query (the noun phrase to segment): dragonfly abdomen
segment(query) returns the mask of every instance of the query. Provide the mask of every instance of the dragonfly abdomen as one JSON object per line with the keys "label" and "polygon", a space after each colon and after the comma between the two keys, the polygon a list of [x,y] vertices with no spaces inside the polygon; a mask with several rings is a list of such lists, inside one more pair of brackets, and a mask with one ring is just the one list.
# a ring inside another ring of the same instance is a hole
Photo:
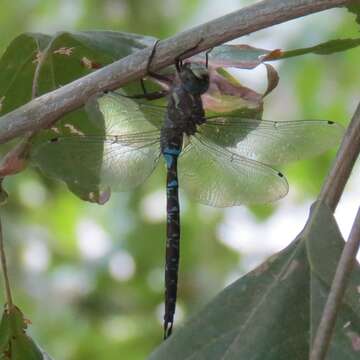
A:
{"label": "dragonfly abdomen", "polygon": [[182,149],[174,147],[172,148],[166,147],[163,152],[167,168],[167,182],[166,186],[167,192],[167,229],[166,252],[165,283],[165,303],[164,326],[164,338],[170,336],[172,329],[176,304],[179,256],[180,234],[180,212],[178,190],[177,159]]}

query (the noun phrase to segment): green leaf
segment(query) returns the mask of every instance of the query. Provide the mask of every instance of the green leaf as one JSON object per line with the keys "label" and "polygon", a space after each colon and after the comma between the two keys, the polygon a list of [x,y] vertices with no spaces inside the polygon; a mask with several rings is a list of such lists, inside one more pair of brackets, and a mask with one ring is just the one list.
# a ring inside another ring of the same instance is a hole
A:
{"label": "green leaf", "polygon": [[50,36],[43,34],[31,33],[27,33],[19,36],[12,41],[0,59],[0,114],[2,115],[18,107],[31,100],[32,85],[36,67],[36,54],[44,50],[51,40]]}
{"label": "green leaf", "polygon": [[299,56],[311,53],[319,55],[329,55],[334,53],[339,52],[345,51],[360,45],[360,38],[355,38],[353,39],[349,38],[347,39],[342,39],[332,40],[316,45],[316,46],[298,49],[286,51],[282,52],[279,58],[281,59]]}
{"label": "green leaf", "polygon": [[[32,92],[37,95],[46,93],[86,75],[100,67],[104,66],[141,49],[151,46],[155,42],[155,38],[136,34],[107,31],[90,31],[86,32],[61,32],[52,37],[47,35],[30,33],[21,35],[11,43],[0,61],[0,113],[4,114],[29,101],[32,97]],[[61,133],[70,133],[72,128],[85,133],[91,133],[94,127],[83,109],[79,109],[61,118],[54,128]],[[81,199],[102,204],[107,201],[110,195],[109,190],[97,185],[86,187],[65,179],[69,189]],[[33,141],[34,144],[45,141],[49,135],[49,131],[40,133]],[[126,89],[138,88],[137,92],[141,92],[138,84],[131,84]],[[59,154],[56,154],[55,159],[59,160]]]}
{"label": "green leaf", "polygon": [[50,359],[47,354],[43,353],[31,338],[26,334],[27,322],[24,318],[22,313],[18,307],[13,307],[10,309],[5,309],[0,326],[0,360],[45,360]]}
{"label": "green leaf", "polygon": [[1,321],[0,326],[0,354],[4,353],[7,349],[9,340],[11,335],[9,317],[9,313],[6,311],[4,311]]}
{"label": "green leaf", "polygon": [[[152,37],[128,33],[107,31],[89,31],[85,32],[63,32],[50,36],[46,34],[34,33],[26,33],[19,36],[12,41],[3,55],[0,59],[0,114],[4,114],[31,100],[33,84],[37,90],[37,95],[43,94],[81,77],[96,69],[153,44],[156,39]],[[38,78],[34,79],[36,68],[40,64]]]}
{"label": "green leaf", "polygon": [[128,33],[105,31],[88,31],[86,32],[65,32],[57,34],[41,56],[43,62],[41,66],[38,83],[39,94],[45,93],[86,75],[95,70],[137,51],[153,45],[156,39],[152,37]]}
{"label": "green leaf", "polygon": [[359,25],[360,23],[360,1],[358,0],[353,0],[351,1],[350,1],[349,5],[347,5],[348,10],[356,15],[356,21]]}
{"label": "green leaf", "polygon": [[11,346],[12,350],[11,357],[12,360],[43,360],[44,358],[42,353],[40,349],[36,345],[32,339],[26,335],[22,335],[11,341]]}
{"label": "green leaf", "polygon": [[[196,359],[219,360],[249,360],[302,360],[308,358],[310,344],[315,333],[343,245],[343,240],[330,210],[322,203],[315,203],[312,209],[310,218],[302,232],[288,247],[224,290],[210,303],[179,329],[150,356],[149,360],[171,359],[176,360]],[[344,359],[348,360],[359,359],[360,350],[356,345],[360,335],[360,309],[358,304],[359,296],[357,290],[360,280],[360,270],[358,265],[353,272],[345,298],[337,320],[335,331],[327,359],[332,360]]]}

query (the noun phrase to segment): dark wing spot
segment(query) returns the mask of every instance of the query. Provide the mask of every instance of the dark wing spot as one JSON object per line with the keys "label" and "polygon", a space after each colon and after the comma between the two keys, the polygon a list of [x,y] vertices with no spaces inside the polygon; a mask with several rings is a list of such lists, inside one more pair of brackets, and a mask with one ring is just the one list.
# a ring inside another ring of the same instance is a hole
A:
{"label": "dark wing spot", "polygon": [[280,172],[278,172],[278,176],[280,177],[284,177],[284,175]]}
{"label": "dark wing spot", "polygon": [[49,140],[49,142],[54,143],[54,142],[58,142],[59,140],[59,138],[57,137],[55,138],[53,138]]}
{"label": "dark wing spot", "polygon": [[328,121],[329,126],[330,125],[333,125],[334,123],[334,121]]}

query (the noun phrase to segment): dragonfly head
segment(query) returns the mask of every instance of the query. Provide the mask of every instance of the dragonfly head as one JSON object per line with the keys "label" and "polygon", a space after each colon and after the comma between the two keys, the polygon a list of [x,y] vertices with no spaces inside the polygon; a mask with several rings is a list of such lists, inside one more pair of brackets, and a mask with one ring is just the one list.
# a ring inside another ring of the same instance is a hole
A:
{"label": "dragonfly head", "polygon": [[191,63],[185,63],[181,68],[179,75],[180,80],[185,89],[191,93],[195,95],[195,94],[200,95],[204,93],[208,90],[209,84],[209,76],[207,68],[203,65]]}

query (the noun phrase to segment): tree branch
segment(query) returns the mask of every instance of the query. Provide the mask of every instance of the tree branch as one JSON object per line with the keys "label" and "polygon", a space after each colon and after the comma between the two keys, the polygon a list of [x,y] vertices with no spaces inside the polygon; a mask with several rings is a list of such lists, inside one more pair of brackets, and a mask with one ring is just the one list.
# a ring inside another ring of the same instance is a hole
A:
{"label": "tree branch", "polygon": [[[174,59],[186,50],[196,47],[189,55],[195,54],[233,39],[267,27],[323,10],[346,5],[350,1],[346,0],[265,0],[204,24],[183,32],[171,38],[162,41],[158,44],[151,68],[154,71],[174,63]],[[31,131],[35,131],[47,127],[64,115],[82,106],[90,96],[95,93],[118,88],[130,82],[145,76],[147,60],[150,55],[151,49],[144,49],[105,67],[95,72],[35,99],[0,118],[0,144]]]}
{"label": "tree branch", "polygon": [[356,255],[360,245],[360,208],[359,208],[348,240],[346,243],[341,255],[330,291],[315,338],[309,360],[324,360],[331,341],[332,336],[335,325],[337,314],[342,304],[342,300],[345,293],[350,275],[356,261]]}
{"label": "tree branch", "polygon": [[318,200],[322,201],[328,205],[333,212],[334,212],[338,203],[356,160],[360,152],[360,103],[359,103],[351,121],[344,136],[336,157],[334,164],[327,177],[320,193]]}

